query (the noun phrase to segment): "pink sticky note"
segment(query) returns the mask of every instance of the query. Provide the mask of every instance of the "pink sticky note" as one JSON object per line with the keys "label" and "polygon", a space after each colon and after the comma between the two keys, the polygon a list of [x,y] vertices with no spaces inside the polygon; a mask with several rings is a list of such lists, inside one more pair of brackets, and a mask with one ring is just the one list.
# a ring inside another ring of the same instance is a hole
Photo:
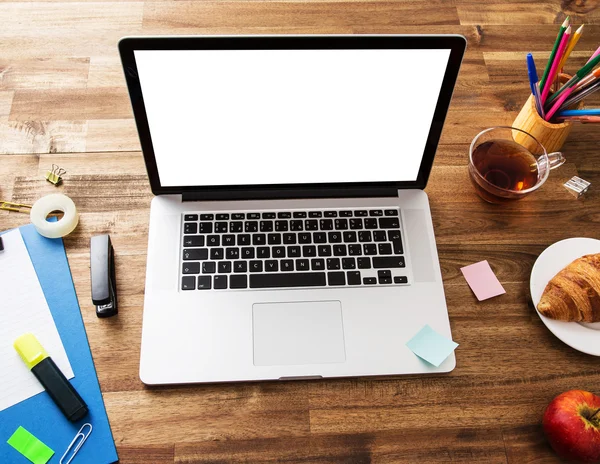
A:
{"label": "pink sticky note", "polygon": [[478,300],[480,301],[506,293],[504,289],[493,272],[487,260],[485,260],[462,268],[461,271]]}

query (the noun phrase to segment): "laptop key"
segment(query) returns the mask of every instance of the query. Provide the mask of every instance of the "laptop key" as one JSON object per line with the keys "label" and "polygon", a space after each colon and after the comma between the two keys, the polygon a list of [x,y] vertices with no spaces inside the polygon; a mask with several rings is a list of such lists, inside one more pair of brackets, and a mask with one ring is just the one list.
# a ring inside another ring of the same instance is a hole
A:
{"label": "laptop key", "polygon": [[198,290],[202,290],[211,289],[211,283],[212,279],[211,276],[198,276],[198,284],[197,286]]}
{"label": "laptop key", "polygon": [[246,221],[244,225],[244,230],[246,233],[257,232],[258,230],[258,221]]}
{"label": "laptop key", "polygon": [[404,284],[408,283],[408,280],[406,276],[395,276],[394,279],[394,283],[399,284]]}
{"label": "laptop key", "polygon": [[356,210],[355,209],[354,214],[357,217],[361,217],[368,216],[368,212],[365,210]]}
{"label": "laptop key", "polygon": [[324,259],[318,258],[316,258],[311,260],[311,266],[313,271],[322,270],[324,270],[325,266],[325,262]]}
{"label": "laptop key", "polygon": [[391,255],[392,253],[392,247],[390,243],[379,243],[378,245],[378,249],[379,255]]}
{"label": "laptop key", "polygon": [[301,220],[291,220],[290,223],[290,231],[302,231],[303,229],[303,221]]}
{"label": "laptop key", "polygon": [[252,237],[252,244],[255,245],[266,245],[266,234],[253,234]]}
{"label": "laptop key", "polygon": [[349,271],[345,274],[347,275],[347,279],[348,285],[359,285],[362,283],[360,271]]}
{"label": "laptop key", "polygon": [[340,286],[345,285],[346,281],[345,280],[345,273],[343,272],[328,272],[328,284],[331,286]]}
{"label": "laptop key", "polygon": [[331,256],[332,254],[332,252],[331,245],[319,245],[318,248],[318,255],[321,256]]}
{"label": "laptop key", "polygon": [[296,270],[299,271],[306,271],[310,270],[309,267],[309,260],[307,259],[296,259]]}
{"label": "laptop key", "polygon": [[212,248],[210,251],[210,259],[213,260],[219,260],[224,259],[224,249],[222,248]]}
{"label": "laptop key", "polygon": [[340,217],[351,217],[353,216],[353,212],[348,210],[343,210],[345,211],[340,211],[339,214]]}
{"label": "laptop key", "polygon": [[264,270],[265,268],[265,272],[277,272],[278,270],[278,261],[276,260],[266,260]]}
{"label": "laptop key", "polygon": [[399,228],[399,221],[398,217],[391,217],[387,218],[379,218],[379,227],[382,229],[388,229]]}
{"label": "laptop key", "polygon": [[347,230],[348,228],[348,220],[346,219],[336,219],[334,222],[335,229],[338,230]]}
{"label": "laptop key", "polygon": [[377,220],[376,218],[366,218],[364,221],[364,225],[365,229],[377,229],[378,225]]}
{"label": "laptop key", "polygon": [[294,261],[290,259],[284,259],[286,260],[281,260],[280,264],[281,266],[281,271],[288,272],[293,271],[294,269]]}
{"label": "laptop key", "polygon": [[247,215],[247,219],[252,220],[256,219],[260,219],[260,213],[248,213]]}
{"label": "laptop key", "polygon": [[182,284],[181,289],[184,290],[191,290],[195,289],[195,276],[186,276],[182,277]]}
{"label": "laptop key", "polygon": [[348,255],[346,245],[334,245],[333,248],[333,255],[336,256],[346,256]]}
{"label": "laptop key", "polygon": [[302,247],[302,251],[303,257],[314,257],[317,255],[317,251],[316,246],[312,245],[306,245]]}
{"label": "laptop key", "polygon": [[393,209],[389,209],[384,211],[385,216],[398,216],[398,210]]}
{"label": "laptop key", "polygon": [[343,239],[345,243],[348,243],[357,242],[357,236],[356,232],[352,231],[345,231],[347,232],[343,232]]}
{"label": "laptop key", "polygon": [[290,246],[288,247],[287,248],[287,256],[291,258],[301,257],[301,250],[300,246]]}
{"label": "laptop key", "polygon": [[342,269],[355,269],[356,267],[356,263],[354,258],[342,258]]}
{"label": "laptop key", "polygon": [[270,273],[260,274],[250,274],[250,288],[271,288],[294,287],[301,287],[326,286],[326,277],[325,272],[296,272],[298,273],[268,274]]}
{"label": "laptop key", "polygon": [[381,270],[379,271],[378,272],[378,278],[379,284],[392,284],[391,271],[387,270]]}
{"label": "laptop key", "polygon": [[400,231],[398,230],[389,230],[388,233],[388,239],[392,242],[393,250],[394,254],[403,254],[403,248]]}
{"label": "laptop key", "polygon": [[329,243],[341,243],[342,240],[341,233],[336,231],[334,232],[330,232],[328,233],[328,237]]}
{"label": "laptop key", "polygon": [[250,242],[251,238],[250,234],[241,234],[237,236],[237,245],[250,245]]}
{"label": "laptop key", "polygon": [[311,231],[318,230],[319,228],[319,224],[317,220],[311,219],[313,220],[308,219],[306,220],[305,221],[305,230],[307,231]]}
{"label": "laptop key", "polygon": [[310,211],[308,214],[309,217],[312,218],[318,218],[322,217],[322,212],[320,211]]}
{"label": "laptop key", "polygon": [[204,248],[197,249],[183,249],[183,260],[186,261],[193,260],[195,261],[208,259],[208,249]]}
{"label": "laptop key", "polygon": [[222,220],[229,220],[229,218],[230,218],[228,213],[222,213],[220,214],[216,214],[216,219],[217,221]]}
{"label": "laptop key", "polygon": [[230,261],[222,261],[218,263],[217,267],[218,273],[231,273],[232,266]]}
{"label": "laptop key", "polygon": [[280,232],[284,232],[288,231],[288,221],[282,220],[279,220],[275,221],[275,231]]}
{"label": "laptop key", "polygon": [[375,277],[367,277],[363,278],[363,284],[366,285],[373,285],[377,283],[377,281]]}
{"label": "laptop key", "polygon": [[401,268],[405,267],[405,262],[403,256],[387,256],[385,257],[373,257],[372,260],[373,264],[373,268],[377,269],[386,268]]}
{"label": "laptop key", "polygon": [[184,233],[187,234],[193,234],[197,233],[198,229],[198,224],[194,222],[195,223],[185,223],[184,226]]}
{"label": "laptop key", "polygon": [[216,269],[216,264],[215,262],[207,261],[202,264],[202,273],[204,274],[208,274],[215,273]]}
{"label": "laptop key", "polygon": [[229,277],[230,281],[230,286],[229,284],[230,289],[240,289],[247,288],[247,275],[232,275]]}
{"label": "laptop key", "polygon": [[243,247],[241,250],[241,255],[243,259],[253,259],[255,256],[255,249],[251,247]]}
{"label": "laptop key", "polygon": [[200,233],[208,234],[213,232],[213,223],[211,222],[200,222],[199,225],[199,229],[198,229]]}
{"label": "laptop key", "polygon": [[363,228],[363,223],[362,219],[358,218],[354,218],[349,220],[349,226],[351,230],[358,230]]}
{"label": "laptop key", "polygon": [[247,272],[247,261],[235,261],[233,267],[234,273],[243,273]]}
{"label": "laptop key", "polygon": [[272,254],[273,258],[285,258],[286,254],[286,247],[284,246],[277,246],[272,248]]}
{"label": "laptop key", "polygon": [[203,247],[205,243],[205,237],[200,235],[192,235],[188,236],[184,236],[183,245],[186,247]]}
{"label": "laptop key", "polygon": [[370,216],[383,216],[383,211],[381,210],[370,210],[369,213]]}
{"label": "laptop key", "polygon": [[201,214],[200,216],[200,220],[203,221],[211,221],[214,219],[214,215],[212,214]]}
{"label": "laptop key", "polygon": [[234,221],[230,223],[230,232],[237,233],[242,232],[244,227],[244,223],[241,221]]}
{"label": "laptop key", "polygon": [[324,217],[337,217],[337,211],[325,211],[324,213]]}
{"label": "laptop key", "polygon": [[215,233],[223,233],[227,232],[228,228],[228,223],[226,222],[216,222],[215,225],[214,229]]}
{"label": "laptop key", "polygon": [[301,211],[303,212],[296,211],[293,213],[293,217],[296,218],[306,218],[307,216],[307,212]]}
{"label": "laptop key", "polygon": [[348,255],[352,256],[361,255],[362,255],[362,246],[359,244],[352,244],[348,245]]}
{"label": "laptop key", "polygon": [[[278,214],[277,212],[277,217],[281,219],[288,219],[292,217],[291,212],[279,212]],[[284,222],[286,221],[282,221],[280,222]]]}
{"label": "laptop key", "polygon": [[257,258],[261,258],[265,259],[270,258],[270,247],[267,246],[257,247]]}
{"label": "laptop key", "polygon": [[327,258],[327,269],[330,270],[338,270],[341,268],[340,259],[338,258]]}
{"label": "laptop key", "polygon": [[222,245],[225,246],[234,246],[235,244],[235,235],[227,234],[229,235],[223,235],[222,240]]}
{"label": "laptop key", "polygon": [[216,246],[220,246],[220,236],[218,235],[208,235],[207,240],[207,246],[211,247]]}
{"label": "laptop key", "polygon": [[372,240],[372,236],[370,231],[360,231],[359,233],[358,231],[358,236],[359,242],[371,242]]}
{"label": "laptop key", "polygon": [[375,242],[383,242],[387,240],[387,235],[385,231],[378,230],[373,232],[373,238]]}
{"label": "laptop key", "polygon": [[262,218],[265,219],[275,219],[276,217],[276,213],[272,212],[264,212],[266,213],[262,213]]}
{"label": "laptop key", "polygon": [[227,275],[215,275],[214,278],[214,289],[227,289]]}
{"label": "laptop key", "polygon": [[314,232],[313,235],[313,243],[317,243],[315,244],[322,243],[327,243],[327,236],[325,232]]}
{"label": "laptop key", "polygon": [[277,233],[269,233],[267,237],[267,241],[269,245],[277,245],[281,244],[282,240],[282,238],[281,234]]}
{"label": "laptop key", "polygon": [[361,258],[357,258],[357,262],[359,270],[360,269],[370,269],[371,267],[371,259],[368,257],[359,257]]}
{"label": "laptop key", "polygon": [[260,221],[260,231],[263,232],[272,232],[274,227],[272,226],[274,225],[273,221],[266,221],[262,220],[264,221]]}
{"label": "laptop key", "polygon": [[184,262],[182,266],[182,273],[185,274],[199,274],[200,272],[200,262]]}
{"label": "laptop key", "polygon": [[238,220],[246,218],[244,213],[232,213],[231,218],[233,220]]}
{"label": "laptop key", "polygon": [[239,248],[235,247],[231,247],[233,248],[226,248],[225,253],[225,255],[226,259],[230,259],[234,260],[235,259],[239,259]]}
{"label": "laptop key", "polygon": [[363,245],[363,249],[364,255],[376,255],[377,253],[377,248],[375,244],[371,243],[369,244],[365,244]]}
{"label": "laptop key", "polygon": [[320,230],[324,231],[325,230],[333,230],[333,221],[330,219],[321,219],[319,222],[319,224]]}
{"label": "laptop key", "polygon": [[196,214],[187,214],[185,215],[184,216],[184,220],[187,221],[198,221],[198,215]]}
{"label": "laptop key", "polygon": [[296,234],[294,233],[284,233],[283,236],[283,243],[286,244],[296,244]]}
{"label": "laptop key", "polygon": [[258,260],[252,260],[254,261],[250,261],[250,272],[254,273],[257,272],[262,272],[263,270],[263,265],[262,261]]}

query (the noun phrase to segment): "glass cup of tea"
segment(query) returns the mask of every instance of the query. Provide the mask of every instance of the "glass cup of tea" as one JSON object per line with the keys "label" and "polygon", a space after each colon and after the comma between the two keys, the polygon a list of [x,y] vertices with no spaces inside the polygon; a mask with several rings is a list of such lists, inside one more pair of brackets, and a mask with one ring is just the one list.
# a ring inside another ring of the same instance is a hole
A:
{"label": "glass cup of tea", "polygon": [[470,145],[469,158],[469,175],[477,193],[482,199],[491,203],[504,203],[520,199],[540,188],[548,178],[550,170],[560,166],[566,161],[561,152],[547,153],[543,145],[534,137],[521,129],[505,126],[500,126],[484,130],[475,137]]}

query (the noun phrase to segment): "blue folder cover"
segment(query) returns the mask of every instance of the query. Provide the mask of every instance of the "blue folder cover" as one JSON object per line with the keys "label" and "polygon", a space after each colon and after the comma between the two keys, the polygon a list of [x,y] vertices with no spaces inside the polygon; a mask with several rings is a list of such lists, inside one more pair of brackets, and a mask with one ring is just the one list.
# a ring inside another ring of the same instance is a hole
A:
{"label": "blue folder cover", "polygon": [[77,423],[72,423],[67,420],[45,391],[0,412],[0,463],[29,463],[27,459],[6,443],[19,426],[22,426],[56,452],[48,463],[59,463],[61,457],[83,424],[88,422],[94,427],[92,432],[73,460],[73,464],[82,463],[110,464],[117,461],[118,457],[104,405],[67,259],[62,239],[48,239],[38,234],[32,224],[19,228],[26,246],[75,375],[70,381],[89,407],[89,414]]}

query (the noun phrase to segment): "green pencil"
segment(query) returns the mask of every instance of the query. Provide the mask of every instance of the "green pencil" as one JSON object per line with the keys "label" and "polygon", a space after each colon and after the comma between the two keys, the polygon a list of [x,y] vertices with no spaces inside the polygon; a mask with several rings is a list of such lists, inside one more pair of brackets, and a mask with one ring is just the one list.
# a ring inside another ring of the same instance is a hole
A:
{"label": "green pencil", "polygon": [[570,18],[568,15],[562,24],[560,28],[548,61],[541,81],[540,82],[540,89],[544,89],[545,84],[553,62],[558,48],[564,33],[569,24]]}
{"label": "green pencil", "polygon": [[588,75],[597,64],[600,63],[600,54],[590,61],[585,65],[568,81],[556,92],[550,97],[548,99],[544,105],[549,105],[560,96],[560,94],[568,88],[576,84],[587,75]]}

